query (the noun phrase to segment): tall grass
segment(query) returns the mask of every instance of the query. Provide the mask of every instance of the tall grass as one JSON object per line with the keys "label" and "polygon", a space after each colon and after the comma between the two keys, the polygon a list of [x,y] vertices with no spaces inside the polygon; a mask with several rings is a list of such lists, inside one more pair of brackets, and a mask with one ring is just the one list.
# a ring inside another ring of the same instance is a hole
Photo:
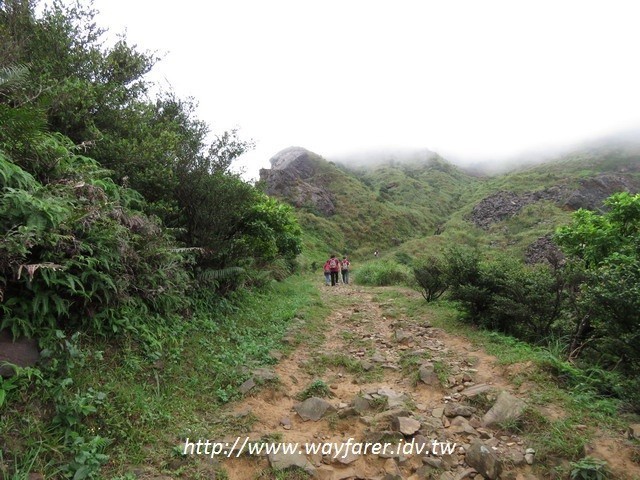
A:
{"label": "tall grass", "polygon": [[413,282],[412,272],[409,267],[387,260],[382,260],[378,261],[373,261],[366,263],[355,272],[355,280],[357,284],[372,286],[409,285]]}

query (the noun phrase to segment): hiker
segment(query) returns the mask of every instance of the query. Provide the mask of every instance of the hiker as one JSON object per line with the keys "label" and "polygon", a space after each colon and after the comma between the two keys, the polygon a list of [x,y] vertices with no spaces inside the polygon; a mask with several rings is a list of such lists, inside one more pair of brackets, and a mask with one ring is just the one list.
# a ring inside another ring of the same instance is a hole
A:
{"label": "hiker", "polygon": [[329,260],[327,260],[324,265],[323,270],[324,268],[325,284],[327,286],[331,285],[330,284],[331,276],[329,262],[330,264]]}
{"label": "hiker", "polygon": [[378,250],[376,249],[374,252],[374,257],[375,257],[377,258],[379,254]]}
{"label": "hiker", "polygon": [[338,283],[338,275],[341,268],[339,259],[335,255],[331,255],[328,261],[329,271],[330,269],[331,282],[331,286],[336,286]]}
{"label": "hiker", "polygon": [[344,256],[342,261],[341,264],[341,268],[342,280],[344,284],[348,284],[349,282],[349,274],[350,262],[347,257],[348,256]]}

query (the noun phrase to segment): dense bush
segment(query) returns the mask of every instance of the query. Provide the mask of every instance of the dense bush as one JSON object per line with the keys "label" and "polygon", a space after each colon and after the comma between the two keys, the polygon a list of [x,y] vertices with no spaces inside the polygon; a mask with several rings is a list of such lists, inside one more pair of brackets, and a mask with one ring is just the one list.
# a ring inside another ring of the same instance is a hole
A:
{"label": "dense bush", "polygon": [[558,230],[556,239],[570,256],[573,263],[584,265],[585,277],[576,300],[575,317],[576,328],[572,345],[572,352],[596,359],[600,363],[634,375],[640,372],[640,344],[638,340],[640,301],[640,194],[618,193],[609,198],[606,203],[608,210],[604,215],[582,209],[575,213],[573,223]]}
{"label": "dense bush", "polygon": [[439,298],[443,295],[449,286],[449,280],[445,263],[437,257],[430,257],[421,265],[413,268],[413,272],[416,283],[420,292],[428,303]]}
{"label": "dense bush", "polygon": [[620,397],[640,409],[640,400],[637,395],[637,376],[640,371],[640,349],[638,339],[640,300],[640,194],[618,193],[609,198],[606,203],[608,210],[603,214],[582,210],[575,213],[572,224],[559,229],[555,238],[568,256],[567,261],[528,265],[509,257],[483,258],[477,250],[455,247],[443,253],[444,263],[430,259],[413,272],[426,300],[432,300],[448,286],[450,299],[459,302],[466,320],[474,324],[505,333],[534,344],[546,344],[553,341],[560,345],[566,358],[572,360],[579,368],[571,372],[555,372],[561,377],[571,379],[570,383],[591,389],[599,394]]}
{"label": "dense bush", "polygon": [[557,335],[557,322],[560,317],[565,281],[561,271],[546,264],[533,266],[528,266],[517,260],[504,256],[490,261],[482,260],[475,253],[458,249],[449,253],[449,280],[451,284],[451,298],[459,301],[473,323],[497,330],[534,343],[544,343],[553,335]]}
{"label": "dense bush", "polygon": [[[44,136],[47,142],[56,143],[57,167],[48,171],[48,183],[40,182],[0,152],[0,232],[0,290],[2,321],[0,328],[10,328],[14,334],[32,335],[61,328],[82,328],[101,334],[139,329],[157,317],[169,316],[185,306],[184,293],[190,285],[186,262],[176,250],[176,243],[156,220],[147,216],[137,208],[145,204],[136,192],[117,186],[93,160],[73,153],[73,146],[58,137]],[[5,146],[11,141],[0,134],[0,140]]]}
{"label": "dense bush", "polygon": [[[194,259],[198,273],[250,266],[260,269],[283,257],[293,266],[293,259],[300,251],[300,229],[289,209],[270,199],[229,171],[233,160],[252,147],[252,142],[240,139],[235,129],[218,135],[208,144],[209,127],[195,115],[197,105],[194,99],[181,99],[171,92],[160,92],[154,100],[149,95],[152,85],[145,77],[157,60],[153,54],[139,51],[123,38],[109,47],[101,39],[103,32],[95,23],[96,11],[89,5],[55,2],[46,6],[38,18],[31,3],[13,0],[0,7],[0,38],[3,53],[0,68],[10,69],[18,81],[6,82],[0,97],[0,121],[7,112],[14,116],[16,128],[7,133],[14,136],[12,151],[4,150],[15,163],[34,175],[37,180],[48,185],[50,172],[56,165],[56,142],[32,142],[32,136],[46,124],[53,133],[45,138],[59,137],[81,149],[76,152],[89,156],[108,169],[115,184],[132,187],[146,199],[138,205],[144,212],[157,215],[185,247],[197,249],[201,254]],[[234,276],[229,283],[223,275],[216,275],[218,283],[225,292],[240,284]],[[11,66],[28,64],[29,68]]]}

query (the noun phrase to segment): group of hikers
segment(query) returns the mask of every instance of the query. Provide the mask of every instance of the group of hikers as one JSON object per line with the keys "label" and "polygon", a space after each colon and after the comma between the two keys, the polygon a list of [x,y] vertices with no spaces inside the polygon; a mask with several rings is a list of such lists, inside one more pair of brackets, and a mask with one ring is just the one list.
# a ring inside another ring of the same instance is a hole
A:
{"label": "group of hikers", "polygon": [[338,259],[336,255],[332,255],[325,263],[324,266],[325,284],[327,285],[336,286],[339,282],[339,274],[341,273],[343,284],[349,284],[349,275],[350,263],[346,255],[342,260]]}

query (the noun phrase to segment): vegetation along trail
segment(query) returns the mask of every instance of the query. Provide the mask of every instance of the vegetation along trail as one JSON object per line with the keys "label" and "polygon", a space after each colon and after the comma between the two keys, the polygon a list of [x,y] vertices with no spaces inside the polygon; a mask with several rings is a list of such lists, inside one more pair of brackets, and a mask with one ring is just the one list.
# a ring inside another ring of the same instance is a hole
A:
{"label": "vegetation along trail", "polygon": [[[198,101],[158,87],[148,76],[160,58],[122,38],[108,43],[91,2],[46,2],[11,0],[0,3],[0,318],[0,480],[108,480],[343,479],[640,479],[640,145],[630,131],[568,149],[557,157],[534,156],[498,172],[491,163],[463,167],[426,148],[329,158],[298,145],[275,152],[255,183],[246,182],[233,163],[254,146],[234,129],[217,133],[196,116]],[[353,285],[322,286],[322,268],[328,254],[349,255]]]}
{"label": "vegetation along trail", "polygon": [[[547,382],[534,357],[523,345],[509,344],[464,329],[455,319],[455,311],[445,303],[427,305],[416,291],[398,287],[339,286],[322,288],[322,299],[332,310],[325,318],[298,319],[283,340],[291,346],[272,369],[258,368],[242,388],[245,397],[229,406],[228,417],[234,419],[225,438],[209,439],[237,447],[212,459],[188,455],[190,461],[213,463],[219,474],[228,479],[271,478],[375,479],[384,478],[426,479],[501,478],[528,479],[551,478],[570,468],[570,451],[583,449],[607,461],[618,479],[640,478],[640,468],[632,461],[633,447],[618,430],[596,427],[587,406],[564,405],[561,390]],[[300,452],[247,454],[248,447],[238,448],[245,438],[259,446],[298,445]],[[389,444],[386,452],[362,454],[362,445]],[[302,450],[311,444],[319,446],[325,453]],[[500,350],[500,356],[490,355],[480,344],[487,343],[487,350]],[[450,453],[437,449],[440,444],[453,449]],[[361,445],[346,451],[348,445]]]}

